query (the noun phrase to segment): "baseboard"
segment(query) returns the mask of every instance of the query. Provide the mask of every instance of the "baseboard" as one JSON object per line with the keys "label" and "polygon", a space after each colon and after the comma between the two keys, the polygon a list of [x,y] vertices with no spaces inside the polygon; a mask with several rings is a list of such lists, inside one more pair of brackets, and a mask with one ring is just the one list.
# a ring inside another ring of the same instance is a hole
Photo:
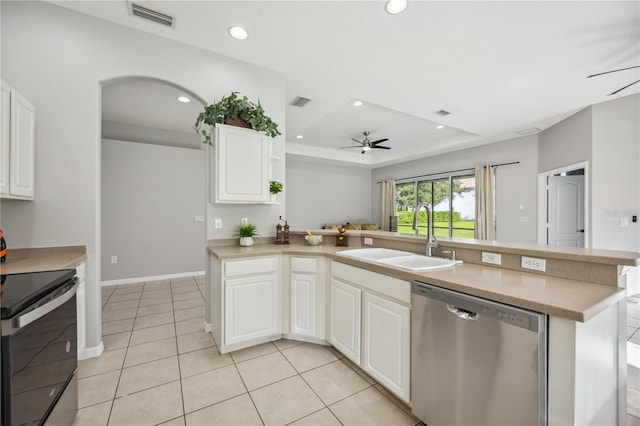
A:
{"label": "baseboard", "polygon": [[185,278],[195,276],[204,276],[206,271],[195,271],[193,272],[189,272],[173,274],[162,275],[131,278],[113,280],[101,281],[101,286],[107,286],[122,285],[138,283],[143,282],[165,280],[170,279]]}
{"label": "baseboard", "polygon": [[78,359],[81,360],[99,357],[104,351],[104,346],[102,340],[99,345],[94,347],[88,347],[83,350],[81,354],[79,354]]}

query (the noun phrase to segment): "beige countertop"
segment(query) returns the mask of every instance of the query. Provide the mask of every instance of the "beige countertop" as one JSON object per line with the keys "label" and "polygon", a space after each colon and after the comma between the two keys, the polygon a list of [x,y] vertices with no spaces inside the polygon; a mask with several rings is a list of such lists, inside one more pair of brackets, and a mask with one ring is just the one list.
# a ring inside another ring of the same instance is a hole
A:
{"label": "beige countertop", "polygon": [[22,249],[9,249],[7,253],[6,262],[0,264],[0,274],[12,274],[67,269],[71,269],[76,267],[81,263],[86,261],[86,246],[64,246],[62,247],[30,248]]}
{"label": "beige countertop", "polygon": [[249,257],[284,254],[291,255],[310,255],[325,256],[336,261],[409,281],[414,280],[424,281],[437,286],[550,315],[581,322],[586,322],[607,307],[625,298],[625,290],[619,287],[603,285],[586,282],[467,263],[452,268],[423,272],[412,271],[340,255],[339,251],[350,248],[362,248],[361,246],[351,247],[337,247],[330,245],[311,246],[304,244],[277,245],[265,243],[257,244],[252,247],[241,247],[237,245],[223,245],[210,241],[208,247],[209,253],[222,260],[228,260]]}

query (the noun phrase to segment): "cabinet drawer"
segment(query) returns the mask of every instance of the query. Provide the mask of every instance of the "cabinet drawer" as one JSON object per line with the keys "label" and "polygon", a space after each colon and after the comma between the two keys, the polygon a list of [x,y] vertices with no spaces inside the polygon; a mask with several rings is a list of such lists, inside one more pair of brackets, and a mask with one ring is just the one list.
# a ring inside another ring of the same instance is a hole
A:
{"label": "cabinet drawer", "polygon": [[366,289],[371,290],[385,296],[395,299],[408,305],[411,305],[411,286],[410,282],[401,280],[393,277],[373,272],[360,268],[333,261],[331,262],[331,275],[344,281],[353,283]]}
{"label": "cabinet drawer", "polygon": [[265,258],[256,258],[247,260],[225,261],[225,276],[228,277],[243,275],[256,274],[268,272],[277,272],[278,270],[279,262],[277,257],[267,257]]}
{"label": "cabinet drawer", "polygon": [[300,257],[291,257],[291,272],[299,272],[316,273],[316,258]]}

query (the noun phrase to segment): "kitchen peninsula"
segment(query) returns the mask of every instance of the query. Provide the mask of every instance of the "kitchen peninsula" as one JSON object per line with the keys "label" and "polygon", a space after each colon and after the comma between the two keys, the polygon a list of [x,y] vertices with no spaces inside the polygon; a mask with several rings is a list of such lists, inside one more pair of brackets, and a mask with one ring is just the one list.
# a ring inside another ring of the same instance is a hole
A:
{"label": "kitchen peninsula", "polygon": [[[368,369],[367,342],[376,338],[361,311],[361,306],[366,311],[368,297],[398,310],[398,316],[411,310],[410,281],[419,280],[450,290],[537,312],[548,315],[548,397],[547,424],[615,424],[626,417],[626,380],[625,307],[624,303],[627,271],[639,264],[639,253],[586,249],[551,248],[542,246],[441,238],[433,255],[444,256],[443,251],[454,251],[463,264],[451,268],[429,271],[413,271],[341,255],[342,247],[333,247],[336,231],[319,230],[312,232],[324,235],[324,244],[313,247],[304,243],[303,232],[292,232],[292,245],[274,245],[271,240],[250,248],[238,247],[235,240],[210,240],[207,276],[207,328],[212,331],[222,353],[283,337],[332,345],[408,404],[412,402],[408,390],[408,338],[400,338],[408,332],[406,322],[398,323],[397,336],[389,336],[404,347],[397,360],[398,377],[380,377]],[[350,248],[381,247],[424,254],[425,238],[378,231],[349,232]],[[520,266],[521,256],[545,259],[546,272],[523,270]],[[345,328],[333,326],[346,318],[356,327],[347,342],[334,332]],[[500,266],[482,263],[482,252],[501,254]],[[355,287],[359,292],[341,300],[338,296]],[[353,300],[354,305],[345,316],[343,300]]]}

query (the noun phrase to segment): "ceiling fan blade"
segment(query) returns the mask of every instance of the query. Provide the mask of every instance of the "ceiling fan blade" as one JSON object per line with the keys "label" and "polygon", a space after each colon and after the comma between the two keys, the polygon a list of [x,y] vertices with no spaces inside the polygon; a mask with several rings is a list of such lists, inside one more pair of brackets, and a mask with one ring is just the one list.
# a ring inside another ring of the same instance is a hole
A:
{"label": "ceiling fan blade", "polygon": [[352,140],[362,145],[363,143],[363,142],[356,139],[352,138]]}
{"label": "ceiling fan blade", "polygon": [[636,81],[631,83],[609,94],[608,96],[614,95],[627,88],[631,86],[640,82],[640,80],[638,80]]}
{"label": "ceiling fan blade", "polygon": [[[640,68],[640,66],[633,66],[631,67],[630,67],[614,70],[609,71],[595,74],[591,75],[590,75],[586,78],[590,78],[593,77],[607,74],[622,71],[636,68]],[[634,84],[636,83],[631,83]]]}
{"label": "ceiling fan blade", "polygon": [[365,154],[366,151],[364,150],[362,150],[361,154]]}
{"label": "ceiling fan blade", "polygon": [[385,139],[381,139],[376,141],[371,142],[371,145],[372,147],[376,145],[384,142],[390,140],[387,138],[383,138]]}
{"label": "ceiling fan blade", "polygon": [[382,146],[373,146],[370,148],[375,149],[385,149],[389,150],[391,149],[390,147]]}
{"label": "ceiling fan blade", "polygon": [[360,146],[348,146],[340,147],[340,149],[356,148],[362,148],[362,145],[358,145]]}

